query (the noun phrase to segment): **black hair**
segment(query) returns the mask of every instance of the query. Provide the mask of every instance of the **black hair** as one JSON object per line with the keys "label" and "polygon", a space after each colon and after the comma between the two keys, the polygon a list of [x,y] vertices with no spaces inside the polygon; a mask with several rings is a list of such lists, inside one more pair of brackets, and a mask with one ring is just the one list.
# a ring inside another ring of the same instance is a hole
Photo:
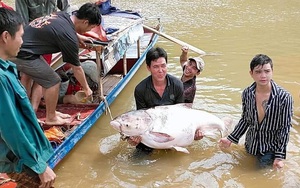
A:
{"label": "black hair", "polygon": [[252,60],[250,64],[250,70],[253,71],[253,69],[257,66],[261,65],[262,66],[266,64],[270,64],[272,71],[273,69],[273,64],[271,58],[266,55],[262,54],[257,54]]}
{"label": "black hair", "polygon": [[149,66],[150,68],[151,62],[151,61],[156,60],[161,57],[164,57],[166,61],[167,64],[167,55],[166,51],[163,48],[157,47],[156,48],[154,47],[152,48],[147,52],[146,57],[146,62],[147,66]]}
{"label": "black hair", "polygon": [[100,25],[101,23],[101,15],[99,9],[97,5],[92,3],[85,3],[75,12],[75,16],[79,19],[84,20],[88,20],[90,25]]}
{"label": "black hair", "polygon": [[22,17],[18,13],[13,10],[11,10],[4,8],[0,8],[0,35],[5,31],[7,31],[13,38],[15,35],[19,30],[21,26],[22,24],[23,26],[23,21]]}

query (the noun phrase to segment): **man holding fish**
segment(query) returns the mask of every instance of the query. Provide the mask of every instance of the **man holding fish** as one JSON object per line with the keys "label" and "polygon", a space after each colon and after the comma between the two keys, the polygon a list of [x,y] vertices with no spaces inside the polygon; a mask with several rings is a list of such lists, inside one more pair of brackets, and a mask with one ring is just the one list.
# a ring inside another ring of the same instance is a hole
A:
{"label": "man holding fish", "polygon": [[[134,93],[136,104],[137,110],[142,109],[146,109],[151,108],[156,106],[167,105],[171,105],[185,102],[184,101],[183,90],[183,83],[177,78],[167,73],[167,53],[163,48],[157,47],[149,50],[146,56],[146,62],[147,68],[151,75],[146,78],[139,83],[136,87]],[[132,136],[128,138],[128,143],[134,146],[139,150],[145,151],[147,153],[151,153],[153,149],[142,144],[140,136]],[[201,131],[197,130],[196,131],[194,140],[198,140],[203,137]]]}

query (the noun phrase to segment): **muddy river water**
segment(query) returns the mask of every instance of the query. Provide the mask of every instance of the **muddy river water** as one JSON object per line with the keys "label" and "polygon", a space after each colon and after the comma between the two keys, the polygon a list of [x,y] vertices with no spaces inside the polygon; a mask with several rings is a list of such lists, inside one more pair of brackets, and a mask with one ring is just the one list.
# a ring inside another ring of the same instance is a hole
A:
{"label": "muddy river water", "polygon": [[[300,135],[300,102],[299,98],[300,88],[300,31],[300,0],[281,1],[277,0],[255,0],[251,1],[239,0],[200,0],[196,1],[188,0],[159,1],[151,0],[133,0],[127,1],[113,0],[113,5],[122,9],[138,10],[146,17],[160,17],[165,33],[188,43],[209,53],[219,54],[203,57],[206,63],[204,71],[197,79],[197,89],[194,107],[211,112],[221,117],[228,116],[232,117],[235,125],[241,114],[241,91],[253,82],[249,74],[249,63],[256,54],[263,53],[271,57],[274,64],[274,80],[290,92],[294,99],[294,114],[293,121],[285,166],[282,170],[276,171],[271,169],[257,170],[255,166],[255,159],[244,151],[243,138],[238,145],[233,145],[230,149],[222,151],[218,146],[219,135],[208,137],[194,143],[188,147],[190,154],[163,150],[157,151],[152,155],[138,160],[131,157],[134,149],[125,142],[120,140],[118,134],[109,125],[110,117],[105,115],[100,118],[95,125],[70,153],[55,169],[58,177],[55,186],[59,188],[142,187],[166,187],[247,188],[264,187],[281,188],[300,187]],[[144,64],[110,108],[114,116],[130,110],[135,109],[133,90],[137,83],[149,74]],[[165,48],[168,53],[168,72],[180,77],[182,72],[179,64],[180,46],[160,36],[157,46]],[[80,5],[86,1],[80,0],[71,0],[72,5]],[[191,56],[198,55],[191,52]]]}

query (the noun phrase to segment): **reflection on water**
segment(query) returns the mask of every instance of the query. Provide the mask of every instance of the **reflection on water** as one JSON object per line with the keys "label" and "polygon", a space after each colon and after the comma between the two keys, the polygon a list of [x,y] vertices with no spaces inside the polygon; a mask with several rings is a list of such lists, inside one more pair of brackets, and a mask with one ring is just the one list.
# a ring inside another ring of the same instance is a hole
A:
{"label": "reflection on water", "polygon": [[[117,132],[109,126],[109,116],[102,116],[96,124],[85,137],[55,170],[58,176],[56,187],[68,188],[81,187],[201,187],[209,188],[230,187],[242,188],[247,187],[282,187],[286,188],[295,187],[300,187],[300,155],[300,138],[299,134],[300,118],[300,102],[299,98],[300,86],[299,76],[300,42],[299,34],[300,28],[300,1],[296,0],[284,1],[274,1],[260,0],[249,1],[203,0],[195,1],[189,0],[181,1],[177,0],[171,1],[136,0],[128,1],[114,0],[113,5],[127,9],[140,10],[147,18],[154,17],[161,17],[162,23],[167,34],[184,41],[209,53],[218,53],[222,55],[204,57],[206,64],[204,71],[197,79],[197,92],[194,106],[199,109],[206,110],[221,117],[228,116],[234,118],[234,124],[239,120],[241,109],[241,91],[253,82],[249,74],[249,63],[256,53],[265,53],[273,59],[274,65],[274,80],[280,85],[290,91],[294,98],[294,118],[288,149],[287,159],[283,170],[275,172],[271,169],[257,170],[254,158],[246,153],[243,147],[243,138],[239,145],[233,145],[230,149],[222,150],[218,147],[217,142],[220,136],[205,138],[192,144],[188,149],[191,154],[184,154],[179,152],[162,150],[156,152],[150,156],[138,159],[131,157],[135,149],[119,139]],[[141,69],[113,104],[111,108],[113,117],[135,108],[133,97],[133,89],[140,80],[148,75],[144,65]],[[180,46],[161,37],[157,45],[165,48],[169,56],[169,72],[179,77],[182,71],[179,65]],[[86,1],[80,0],[74,0],[70,3],[79,5]],[[191,52],[192,57],[198,55]]]}

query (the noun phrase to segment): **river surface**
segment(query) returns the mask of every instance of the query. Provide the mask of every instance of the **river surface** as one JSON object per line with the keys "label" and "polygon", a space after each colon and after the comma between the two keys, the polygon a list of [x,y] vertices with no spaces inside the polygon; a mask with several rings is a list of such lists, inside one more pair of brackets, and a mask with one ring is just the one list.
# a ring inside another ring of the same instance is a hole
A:
{"label": "river surface", "polygon": [[[300,86],[300,70],[299,66],[300,54],[300,39],[299,35],[300,27],[300,0],[281,1],[277,0],[255,0],[251,1],[239,0],[200,0],[196,1],[188,0],[159,1],[151,0],[133,0],[127,1],[113,0],[113,5],[125,10],[138,10],[146,17],[160,17],[165,33],[188,43],[212,55],[203,57],[206,63],[204,71],[197,79],[197,90],[194,104],[195,108],[208,111],[221,117],[230,116],[233,120],[233,127],[239,119],[241,112],[241,91],[253,82],[249,74],[249,63],[256,54],[263,53],[271,57],[274,64],[274,80],[290,92],[294,98],[294,114],[293,121],[285,166],[282,170],[276,171],[271,169],[257,170],[255,166],[255,159],[244,151],[243,138],[238,145],[232,145],[231,149],[221,150],[218,146],[219,135],[212,137],[206,137],[188,147],[190,154],[164,150],[156,151],[153,155],[138,159],[133,159],[132,154],[135,149],[119,139],[119,135],[109,125],[110,117],[104,114],[95,125],[70,153],[55,169],[58,177],[54,187],[61,188],[140,187],[167,187],[244,188],[266,187],[279,188],[300,187],[300,139],[299,135],[300,127],[300,102],[299,98]],[[144,64],[111,107],[113,117],[135,108],[133,94],[134,86],[149,74]],[[182,73],[179,63],[180,46],[160,36],[157,46],[165,48],[168,53],[168,72],[180,77]],[[80,5],[86,1],[80,0],[72,0],[72,5]],[[191,52],[191,56],[198,55]]]}

